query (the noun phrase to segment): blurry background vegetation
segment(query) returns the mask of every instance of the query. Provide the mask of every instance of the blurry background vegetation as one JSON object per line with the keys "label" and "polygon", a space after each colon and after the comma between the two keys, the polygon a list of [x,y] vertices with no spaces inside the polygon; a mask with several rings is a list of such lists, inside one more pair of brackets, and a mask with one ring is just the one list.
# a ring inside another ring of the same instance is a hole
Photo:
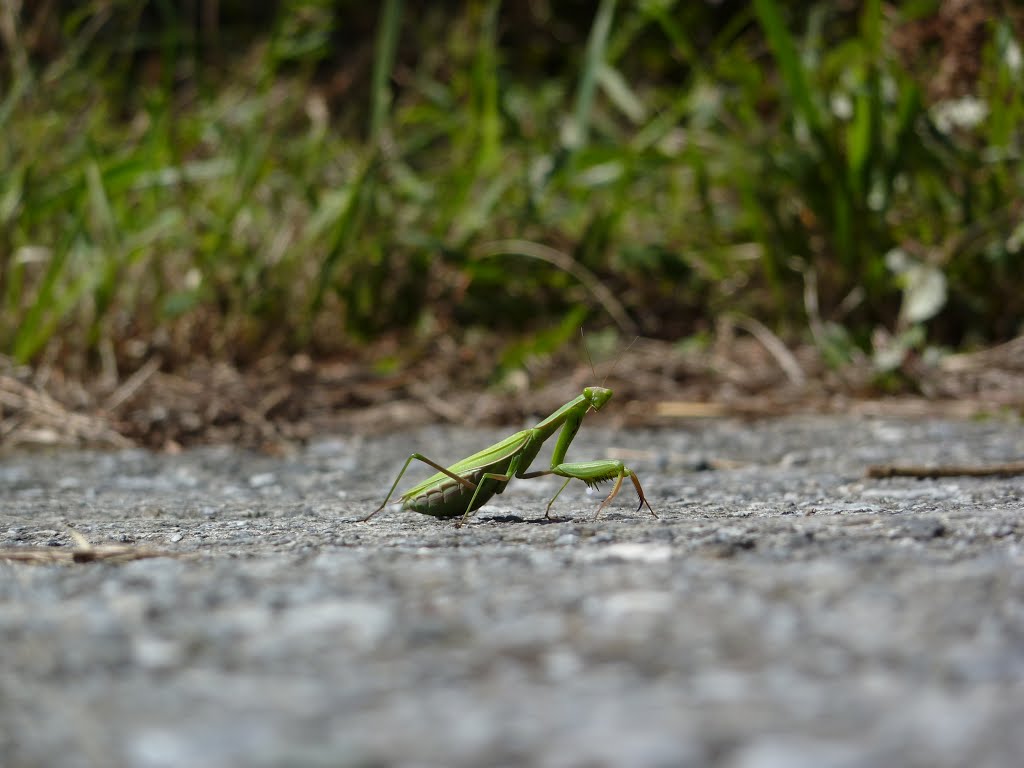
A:
{"label": "blurry background vegetation", "polygon": [[686,2],[682,0],[381,3],[293,0],[255,4],[233,0],[2,0],[0,88],[0,352],[23,364],[41,359],[83,371],[107,355],[128,370],[156,351],[168,365],[199,353],[243,364],[271,351],[331,354],[389,339],[468,334],[513,356],[562,344],[581,327],[619,327],[624,333],[701,343],[720,317],[754,318],[789,343],[814,343],[828,362],[909,349],[973,348],[1022,333],[1024,271],[1022,14],[1016,3],[915,0],[908,2]]}

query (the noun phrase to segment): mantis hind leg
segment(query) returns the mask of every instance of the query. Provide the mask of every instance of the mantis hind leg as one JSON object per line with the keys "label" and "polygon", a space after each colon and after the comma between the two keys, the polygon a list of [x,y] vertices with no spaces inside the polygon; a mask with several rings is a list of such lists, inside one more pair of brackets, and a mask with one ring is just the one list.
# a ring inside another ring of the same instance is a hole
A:
{"label": "mantis hind leg", "polygon": [[407,459],[401,470],[397,476],[384,501],[381,505],[368,515],[363,518],[359,519],[359,522],[366,522],[372,518],[386,507],[398,484],[413,460],[416,460],[426,464],[470,489],[479,490],[478,485],[467,479],[452,472],[442,465],[418,453],[413,453]]}
{"label": "mantis hind leg", "polygon": [[465,512],[461,519],[456,524],[456,528],[459,528],[468,521],[475,511],[474,504],[483,487],[486,480],[492,480],[501,483],[508,483],[514,477],[523,477],[519,472],[519,467],[522,455],[518,455],[513,458],[504,474],[485,472],[481,474],[477,481],[476,487]]}
{"label": "mantis hind leg", "polygon": [[456,524],[455,528],[461,528],[472,516],[476,510],[474,504],[486,480],[492,480],[506,483],[511,480],[512,474],[483,473],[478,479],[475,490],[471,498],[466,511]]}

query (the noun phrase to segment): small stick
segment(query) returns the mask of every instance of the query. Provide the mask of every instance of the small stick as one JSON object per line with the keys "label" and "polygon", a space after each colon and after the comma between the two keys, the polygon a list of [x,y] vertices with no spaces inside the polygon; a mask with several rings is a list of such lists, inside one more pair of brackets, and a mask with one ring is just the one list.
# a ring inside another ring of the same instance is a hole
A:
{"label": "small stick", "polygon": [[67,531],[73,542],[73,547],[20,548],[22,547],[0,548],[0,562],[39,564],[75,564],[97,562],[123,563],[136,560],[160,557],[180,558],[187,556],[183,553],[157,550],[122,544],[105,544],[93,545],[82,533],[70,527]]}
{"label": "small stick", "polygon": [[1024,461],[1018,461],[1001,464],[982,466],[948,465],[935,467],[919,466],[878,465],[870,466],[865,473],[868,478],[910,477],[923,479],[947,477],[1006,477],[1024,474]]}
{"label": "small stick", "polygon": [[806,382],[806,375],[797,360],[780,339],[766,326],[754,318],[741,316],[737,316],[732,319],[740,327],[752,334],[755,338],[775,360],[789,381],[796,386],[804,386]]}
{"label": "small stick", "polygon": [[116,389],[107,399],[102,409],[108,412],[112,412],[134,395],[149,378],[159,370],[163,362],[161,357],[158,355],[151,358]]}
{"label": "small stick", "polygon": [[32,548],[23,547],[0,548],[0,563],[4,562],[49,565],[50,564],[76,564],[96,562],[108,562],[118,564],[136,560],[160,557],[181,558],[184,554],[167,551],[162,551],[120,544],[101,544],[88,546]]}

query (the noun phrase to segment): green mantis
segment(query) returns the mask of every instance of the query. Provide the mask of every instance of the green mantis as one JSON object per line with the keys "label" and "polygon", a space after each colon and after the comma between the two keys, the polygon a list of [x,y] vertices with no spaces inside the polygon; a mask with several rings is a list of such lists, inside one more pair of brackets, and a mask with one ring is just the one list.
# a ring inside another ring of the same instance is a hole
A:
{"label": "green mantis", "polygon": [[[615,480],[610,493],[599,506],[594,519],[619,492],[625,477],[632,481],[639,498],[638,512],[644,505],[657,517],[646,499],[636,474],[619,460],[610,459],[568,463],[563,460],[588,411],[602,408],[614,394],[610,389],[596,386],[585,388],[582,393],[531,428],[518,432],[447,468],[419,453],[410,454],[383,503],[361,521],[367,521],[385,508],[404,474],[414,459],[437,469],[436,474],[404,493],[400,498],[403,509],[443,518],[462,516],[456,527],[464,523],[496,494],[500,494],[513,478],[529,479],[553,474],[567,479],[547,506],[544,518],[550,519],[551,506],[572,479],[578,479],[592,487],[604,481]],[[546,441],[560,429],[549,469],[527,472]]]}

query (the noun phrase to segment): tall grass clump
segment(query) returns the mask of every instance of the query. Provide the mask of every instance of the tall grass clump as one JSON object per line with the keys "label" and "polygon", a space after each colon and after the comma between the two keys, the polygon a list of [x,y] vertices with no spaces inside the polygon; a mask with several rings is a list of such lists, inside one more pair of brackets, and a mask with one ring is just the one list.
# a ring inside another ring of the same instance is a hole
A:
{"label": "tall grass clump", "polygon": [[45,357],[77,365],[160,354],[170,362],[201,352],[245,362],[272,348],[330,353],[391,334],[433,334],[477,326],[508,342],[510,360],[536,345],[558,345],[584,321],[670,338],[694,334],[724,312],[754,315],[791,339],[811,338],[836,362],[878,346],[879,328],[890,346],[963,345],[1005,338],[1021,331],[1021,54],[1014,17],[987,19],[978,75],[963,93],[932,94],[926,66],[897,42],[915,21],[874,0],[850,11],[762,0],[737,8],[675,2],[519,5],[491,0],[413,9],[399,0],[363,5],[312,0],[283,0],[249,12],[213,3],[96,2],[5,6],[0,31],[6,55],[0,73],[0,351],[26,363]]}
{"label": "tall grass clump", "polygon": [[[928,320],[938,340],[960,345],[967,337],[1019,333],[1020,295],[1003,294],[993,303],[978,293],[977,286],[1003,284],[1010,263],[1020,260],[1020,244],[1009,237],[1022,212],[1016,190],[1021,182],[1020,129],[993,131],[994,125],[1020,120],[1021,79],[1009,77],[1007,51],[1013,36],[1007,22],[993,20],[991,39],[977,87],[987,98],[951,96],[929,104],[921,85],[903,66],[890,41],[897,20],[885,18],[880,0],[863,2],[854,33],[837,43],[826,32],[835,21],[827,5],[816,6],[800,36],[791,31],[778,2],[756,0],[754,8],[774,63],[779,108],[768,123],[746,111],[743,128],[753,139],[755,173],[736,179],[746,201],[744,213],[764,246],[767,277],[780,295],[799,295],[798,280],[816,295],[811,308],[844,323],[832,323],[833,337],[855,335],[862,344],[867,333],[880,325],[897,333],[917,333]],[[974,106],[991,112],[992,122],[968,115],[962,120],[942,119],[942,114]],[[1002,53],[992,48],[1002,40]],[[755,94],[740,97],[748,104]]]}

